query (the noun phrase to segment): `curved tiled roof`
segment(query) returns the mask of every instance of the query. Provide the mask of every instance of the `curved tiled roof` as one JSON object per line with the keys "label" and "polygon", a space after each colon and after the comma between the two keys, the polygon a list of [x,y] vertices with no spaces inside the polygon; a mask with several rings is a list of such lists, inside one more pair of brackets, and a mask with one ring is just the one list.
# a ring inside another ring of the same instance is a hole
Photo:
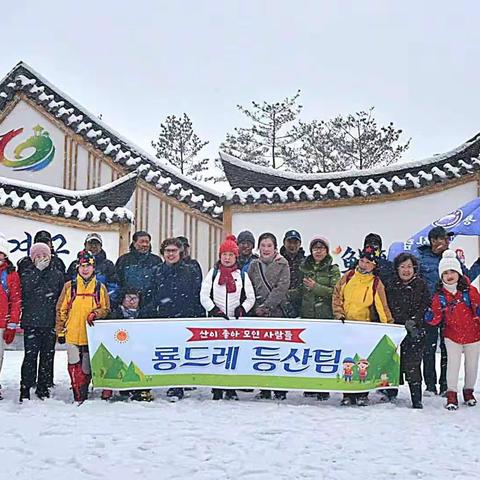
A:
{"label": "curved tiled roof", "polygon": [[138,175],[138,172],[133,172],[113,182],[98,188],[81,191],[75,191],[57,188],[0,177],[0,206],[37,212],[48,215],[58,216],[96,223],[129,223],[133,221],[133,213],[125,207],[134,192]]}
{"label": "curved tiled roof", "polygon": [[96,149],[108,156],[115,162],[124,166],[132,171],[143,165],[141,176],[159,190],[181,202],[214,218],[221,218],[223,211],[219,193],[187,178],[168,165],[161,162],[121,136],[42,77],[30,67],[21,61],[3,80],[0,84],[0,113],[14,99],[17,92],[23,92],[27,97],[63,123],[68,128],[74,133],[79,135]]}
{"label": "curved tiled roof", "polygon": [[461,177],[473,177],[476,172],[480,171],[480,133],[461,146],[447,153],[416,162],[401,163],[382,168],[309,175],[289,173],[255,165],[244,161],[225,153],[220,153],[226,176],[233,189],[224,196],[224,202],[231,204],[281,203],[345,199],[357,197],[371,197],[391,194],[397,192],[418,189],[439,184],[446,184]]}

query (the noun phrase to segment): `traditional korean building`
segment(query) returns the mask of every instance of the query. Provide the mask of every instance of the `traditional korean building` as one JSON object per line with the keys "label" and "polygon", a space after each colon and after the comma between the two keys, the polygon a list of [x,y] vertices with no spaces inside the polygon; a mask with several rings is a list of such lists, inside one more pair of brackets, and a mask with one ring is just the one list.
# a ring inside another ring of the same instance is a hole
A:
{"label": "traditional korean building", "polygon": [[[197,257],[205,270],[215,260],[223,229],[222,219],[223,211],[219,194],[191,180],[134,145],[57,88],[26,64],[20,63],[0,82],[0,178],[0,199],[4,199],[2,189],[14,189],[0,206],[0,215],[10,217],[8,222],[2,221],[1,232],[11,239],[11,218],[40,222],[49,222],[52,233],[60,232],[60,226],[67,221],[73,222],[72,226],[90,230],[102,226],[121,231],[122,241],[107,246],[114,259],[128,247],[130,234],[135,230],[147,230],[152,234],[154,252],[158,253],[161,240],[170,236],[185,235],[190,239],[193,257]],[[102,192],[108,196],[125,183],[121,178],[133,173],[138,179],[131,199],[125,204],[114,199],[106,206],[92,204],[89,196]],[[32,202],[22,200],[17,205],[14,187],[23,189],[24,195],[38,197],[39,201],[31,208]],[[70,198],[81,198],[82,208],[74,215]],[[75,237],[70,249],[77,250],[82,246],[83,241]],[[23,229],[29,234],[41,228],[31,225]],[[17,240],[21,238],[19,223],[14,235]],[[68,202],[71,207],[60,208],[56,203]],[[104,208],[112,209],[110,215]],[[117,208],[127,209],[122,213]],[[51,209],[47,204],[52,201]]]}
{"label": "traditional korean building", "polygon": [[[386,246],[396,241],[406,242],[410,237],[437,219],[442,219],[439,223],[446,227],[453,226],[451,222],[476,221],[456,215],[448,215],[462,205],[479,196],[480,134],[450,152],[420,161],[398,164],[383,168],[312,175],[293,174],[253,165],[226,154],[221,154],[224,170],[233,189],[224,197],[224,216],[225,230],[236,232],[249,228],[256,236],[265,231],[272,231],[281,241],[285,231],[294,228],[300,231],[306,244],[315,235],[323,235],[331,241],[331,249],[341,266],[363,243],[364,236],[370,232],[380,233]],[[467,257],[467,263],[472,263],[479,255],[478,237],[456,237],[454,244],[464,249]]]}

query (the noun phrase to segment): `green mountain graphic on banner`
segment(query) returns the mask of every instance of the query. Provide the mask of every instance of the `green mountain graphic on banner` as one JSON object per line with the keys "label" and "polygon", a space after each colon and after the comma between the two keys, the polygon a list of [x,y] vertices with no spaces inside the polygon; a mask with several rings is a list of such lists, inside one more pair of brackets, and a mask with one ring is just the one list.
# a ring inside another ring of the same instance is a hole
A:
{"label": "green mountain graphic on banner", "polygon": [[368,358],[369,363],[368,378],[369,380],[380,379],[382,374],[387,374],[389,379],[390,383],[398,383],[399,379],[399,374],[400,358],[397,352],[395,343],[386,335],[384,335],[370,354]]}
{"label": "green mountain graphic on banner", "polygon": [[145,376],[141,369],[140,369],[132,360],[128,366],[119,356],[114,357],[102,343],[101,343],[91,360],[92,368],[95,377],[114,380],[120,380],[123,382],[137,382],[145,380]]}

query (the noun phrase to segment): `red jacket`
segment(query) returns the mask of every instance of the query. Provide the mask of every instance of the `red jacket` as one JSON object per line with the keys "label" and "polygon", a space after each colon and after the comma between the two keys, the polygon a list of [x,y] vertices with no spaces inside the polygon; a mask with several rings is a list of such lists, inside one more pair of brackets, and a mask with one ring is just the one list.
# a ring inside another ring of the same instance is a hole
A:
{"label": "red jacket", "polygon": [[[21,285],[19,275],[13,270],[7,274],[7,284],[9,295],[4,291],[0,281],[0,328],[5,328],[7,324],[12,322],[18,324],[20,320],[21,308]],[[3,271],[10,268],[13,265],[8,261],[0,264],[0,275],[2,275]]]}
{"label": "red jacket", "polygon": [[456,343],[461,344],[466,344],[480,341],[480,319],[476,313],[477,309],[480,305],[480,295],[477,289],[472,285],[469,286],[470,307],[464,302],[462,292],[458,291],[453,295],[442,287],[442,292],[448,305],[442,309],[439,293],[437,291],[432,300],[432,309],[434,317],[431,325],[439,325],[444,317],[445,321],[444,336]]}

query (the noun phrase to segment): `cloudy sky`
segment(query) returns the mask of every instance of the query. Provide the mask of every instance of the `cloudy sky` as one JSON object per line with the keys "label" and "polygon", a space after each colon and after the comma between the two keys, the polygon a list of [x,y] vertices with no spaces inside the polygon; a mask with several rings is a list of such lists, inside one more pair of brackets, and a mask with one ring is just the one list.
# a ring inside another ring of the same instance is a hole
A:
{"label": "cloudy sky", "polygon": [[93,113],[102,114],[105,122],[145,149],[151,150],[150,141],[156,136],[160,122],[169,114],[189,113],[199,136],[212,142],[204,150],[205,156],[215,155],[226,133],[245,123],[244,117],[236,109],[236,104],[247,104],[252,100],[279,100],[302,89],[303,119],[327,119],[338,113],[347,113],[375,106],[379,122],[392,121],[413,140],[405,159],[418,159],[446,151],[464,142],[480,130],[478,73],[480,68],[480,3],[473,1],[306,0],[114,1],[110,0],[73,2],[55,1],[31,2],[17,0],[2,10],[1,75],[6,74],[18,61],[23,60]]}

